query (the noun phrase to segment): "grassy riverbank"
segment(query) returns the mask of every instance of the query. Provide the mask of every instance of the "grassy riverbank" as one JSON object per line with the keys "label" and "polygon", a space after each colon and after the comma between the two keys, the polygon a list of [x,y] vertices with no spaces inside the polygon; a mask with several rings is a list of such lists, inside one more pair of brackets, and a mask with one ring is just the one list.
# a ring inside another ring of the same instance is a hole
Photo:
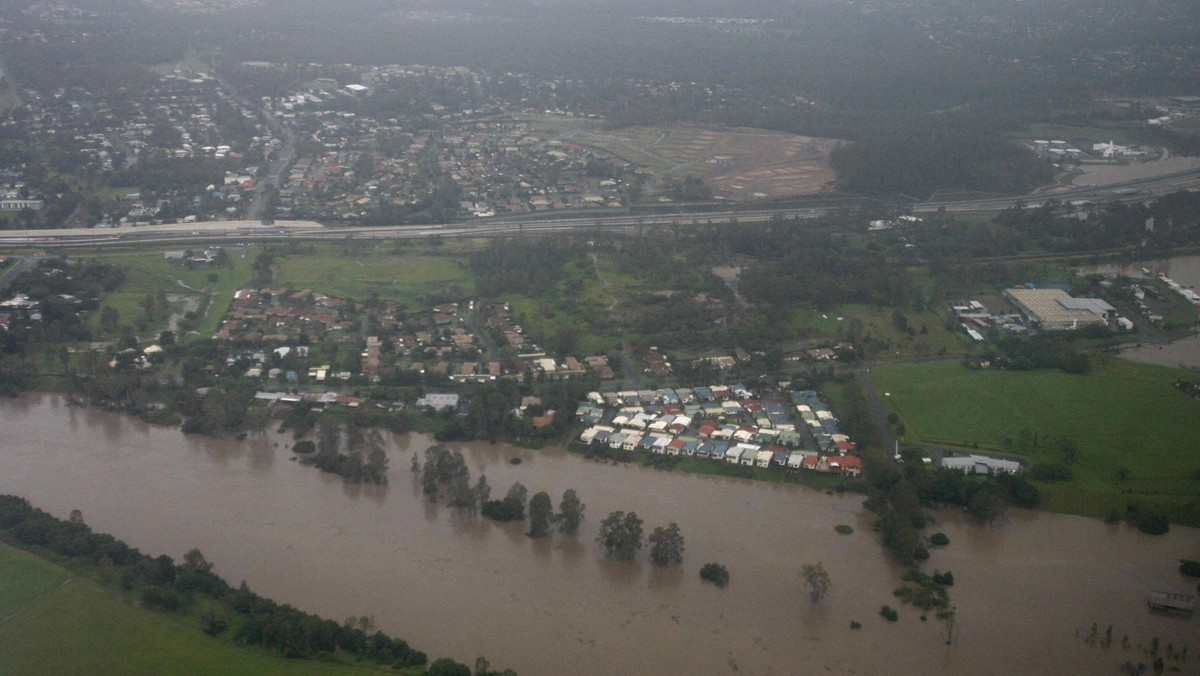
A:
{"label": "grassy riverbank", "polygon": [[[873,368],[870,376],[888,411],[897,415],[905,430],[901,442],[1009,455],[1031,463],[1066,463],[1071,475],[1069,481],[1039,482],[1047,510],[1100,517],[1133,504],[1161,506],[1174,521],[1196,525],[1200,522],[1200,404],[1172,385],[1177,379],[1195,379],[1194,372],[1114,360],[1090,375],[1073,375],[1055,370],[1027,371],[969,370],[957,362]],[[1063,451],[1063,439],[1077,448],[1073,461]]]}
{"label": "grassy riverbank", "polygon": [[[379,673],[378,669],[276,657],[263,650],[239,646],[230,639],[203,634],[197,613],[180,614],[151,611],[140,606],[119,592],[100,583],[97,578],[73,571],[22,550],[0,543],[0,673],[34,676],[42,674],[152,674],[156,673],[276,675]],[[423,673],[419,668],[410,673]]]}

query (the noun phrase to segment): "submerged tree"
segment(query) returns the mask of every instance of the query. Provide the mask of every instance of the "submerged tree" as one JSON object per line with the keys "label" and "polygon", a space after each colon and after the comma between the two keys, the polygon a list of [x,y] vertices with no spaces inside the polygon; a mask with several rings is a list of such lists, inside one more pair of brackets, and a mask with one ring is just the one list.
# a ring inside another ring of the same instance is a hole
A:
{"label": "submerged tree", "polygon": [[[938,611],[936,614],[937,619],[943,622],[942,637],[947,645],[953,645],[957,636],[956,613],[956,606],[951,605]],[[1109,640],[1111,643],[1111,625],[1109,628]]]}
{"label": "submerged tree", "polygon": [[830,586],[830,577],[819,561],[817,564],[806,564],[802,567],[801,574],[806,584],[810,589],[810,593],[813,603],[822,599],[827,592]]}
{"label": "submerged tree", "polygon": [[385,445],[382,434],[378,429],[372,428],[367,435],[366,441],[368,450],[366,462],[363,469],[365,479],[377,484],[387,484],[387,476],[388,460],[385,450]]}
{"label": "submerged tree", "polygon": [[480,504],[488,502],[490,500],[491,490],[485,475],[481,474],[476,484],[475,489],[476,497]]}
{"label": "submerged tree", "polygon": [[528,489],[519,482],[515,482],[510,488],[505,497],[505,501],[511,505],[519,507],[523,519],[524,510],[527,504]]}
{"label": "submerged tree", "polygon": [[436,501],[438,497],[439,485],[436,467],[434,463],[427,461],[424,466],[422,476],[423,493],[431,502]]}
{"label": "submerged tree", "polygon": [[558,513],[555,517],[559,532],[566,534],[570,534],[575,532],[584,518],[585,505],[580,500],[573,489],[567,489],[564,493],[561,500]]}
{"label": "submerged tree", "polygon": [[529,520],[530,526],[528,535],[535,538],[542,537],[548,534],[550,530],[553,516],[553,506],[549,495],[544,492],[537,492],[529,502]]}
{"label": "submerged tree", "polygon": [[700,575],[701,579],[713,582],[719,587],[725,587],[729,582],[729,574],[725,566],[716,562],[711,562],[706,564],[701,568]]}
{"label": "submerged tree", "polygon": [[622,559],[632,559],[642,547],[643,533],[643,521],[633,512],[625,513],[621,511],[614,511],[601,522],[597,541],[605,547],[609,555]]}
{"label": "submerged tree", "polygon": [[671,522],[666,529],[657,526],[647,539],[651,545],[650,556],[651,560],[655,565],[662,566],[681,563],[683,558],[683,551],[685,550],[684,539],[676,522]]}

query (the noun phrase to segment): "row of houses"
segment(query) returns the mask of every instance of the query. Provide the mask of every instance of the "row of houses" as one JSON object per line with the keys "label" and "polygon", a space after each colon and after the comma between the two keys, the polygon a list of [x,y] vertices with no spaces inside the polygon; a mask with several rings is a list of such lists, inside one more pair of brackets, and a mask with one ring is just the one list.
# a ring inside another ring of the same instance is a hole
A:
{"label": "row of houses", "polygon": [[714,440],[706,440],[683,437],[674,438],[667,436],[652,434],[643,435],[635,432],[623,432],[608,426],[598,425],[585,430],[580,437],[581,442],[597,446],[606,446],[614,450],[639,451],[670,456],[682,456],[721,461],[742,466],[767,468],[774,467],[798,470],[802,469],[853,476],[860,475],[862,468],[861,459],[855,456],[823,456],[812,450],[789,450],[782,447]]}
{"label": "row of houses", "polygon": [[592,392],[576,411],[577,419],[591,426],[580,435],[581,443],[606,446],[610,449],[713,459],[748,466],[806,469],[857,476],[861,471],[861,460],[852,454],[856,448],[848,436],[840,432],[837,421],[814,390],[796,391],[785,397],[757,394],[740,385],[634,391],[606,393]]}
{"label": "row of houses", "polygon": [[[577,419],[586,424],[595,424],[606,418],[608,409],[617,408],[608,419],[617,428],[677,435],[692,428],[697,436],[705,439],[728,440],[744,443],[767,443],[795,449],[805,444],[805,429],[821,452],[844,454],[855,448],[849,437],[841,433],[836,419],[814,390],[805,390],[791,393],[790,397],[795,413],[791,413],[785,403],[777,398],[759,397],[740,384],[676,390],[666,389],[605,393],[589,392],[588,401],[577,408]],[[795,417],[804,425],[798,429]]]}

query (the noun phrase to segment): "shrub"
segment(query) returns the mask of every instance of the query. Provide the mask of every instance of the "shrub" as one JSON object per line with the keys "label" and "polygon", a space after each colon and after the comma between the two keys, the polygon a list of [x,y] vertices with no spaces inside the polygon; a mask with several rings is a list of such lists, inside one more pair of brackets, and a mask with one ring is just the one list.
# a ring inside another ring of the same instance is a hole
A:
{"label": "shrub", "polygon": [[707,563],[700,569],[700,579],[712,582],[719,587],[725,587],[729,581],[729,575],[725,566],[717,563]]}
{"label": "shrub", "polygon": [[1059,462],[1050,462],[1048,463],[1039,463],[1032,466],[1029,471],[1029,475],[1036,480],[1051,482],[1059,482],[1070,481],[1073,477],[1072,471],[1066,464]]}
{"label": "shrub", "polygon": [[313,441],[306,440],[295,443],[292,449],[294,453],[301,454],[310,454],[316,452],[316,447]]}
{"label": "shrub", "polygon": [[178,611],[182,606],[181,598],[178,593],[173,590],[156,587],[149,587],[142,591],[140,598],[142,603],[153,608],[157,608],[169,611]]}
{"label": "shrub", "polygon": [[954,586],[954,579],[952,572],[948,571],[944,573],[939,573],[935,571],[931,577],[932,581],[936,584],[944,586]]}
{"label": "shrub", "polygon": [[1191,577],[1200,577],[1200,561],[1182,559],[1179,568],[1181,574]]}
{"label": "shrub", "polygon": [[854,528],[848,525],[842,524],[835,527],[835,531],[839,534],[844,535],[848,535],[854,532]]}
{"label": "shrub", "polygon": [[1134,523],[1139,530],[1145,533],[1157,535],[1166,534],[1169,530],[1169,521],[1164,513],[1156,509],[1140,510],[1134,517]]}
{"label": "shrub", "polygon": [[880,610],[880,615],[890,622],[894,622],[898,620],[898,612],[887,605],[883,605]]}
{"label": "shrub", "polygon": [[202,631],[212,636],[215,636],[223,632],[229,625],[224,613],[210,607],[201,612],[200,617],[203,624]]}
{"label": "shrub", "polygon": [[850,624],[850,628],[853,629],[857,629],[861,628],[862,624],[856,621],[851,621]]}
{"label": "shrub", "polygon": [[507,522],[524,520],[524,509],[520,504],[507,500],[491,500],[484,503],[480,512],[485,516],[499,522]]}
{"label": "shrub", "polygon": [[932,535],[931,534],[930,541],[931,544],[937,546],[944,546],[949,544],[949,538],[943,533],[939,532]]}

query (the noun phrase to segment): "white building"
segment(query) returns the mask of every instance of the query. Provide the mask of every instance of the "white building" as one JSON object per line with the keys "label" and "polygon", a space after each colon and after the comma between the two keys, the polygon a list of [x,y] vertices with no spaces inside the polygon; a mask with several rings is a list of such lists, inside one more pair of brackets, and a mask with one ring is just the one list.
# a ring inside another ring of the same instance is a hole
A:
{"label": "white building", "polygon": [[430,407],[436,410],[457,410],[459,403],[459,395],[455,393],[426,393],[425,396],[417,400],[416,405],[422,407]]}

